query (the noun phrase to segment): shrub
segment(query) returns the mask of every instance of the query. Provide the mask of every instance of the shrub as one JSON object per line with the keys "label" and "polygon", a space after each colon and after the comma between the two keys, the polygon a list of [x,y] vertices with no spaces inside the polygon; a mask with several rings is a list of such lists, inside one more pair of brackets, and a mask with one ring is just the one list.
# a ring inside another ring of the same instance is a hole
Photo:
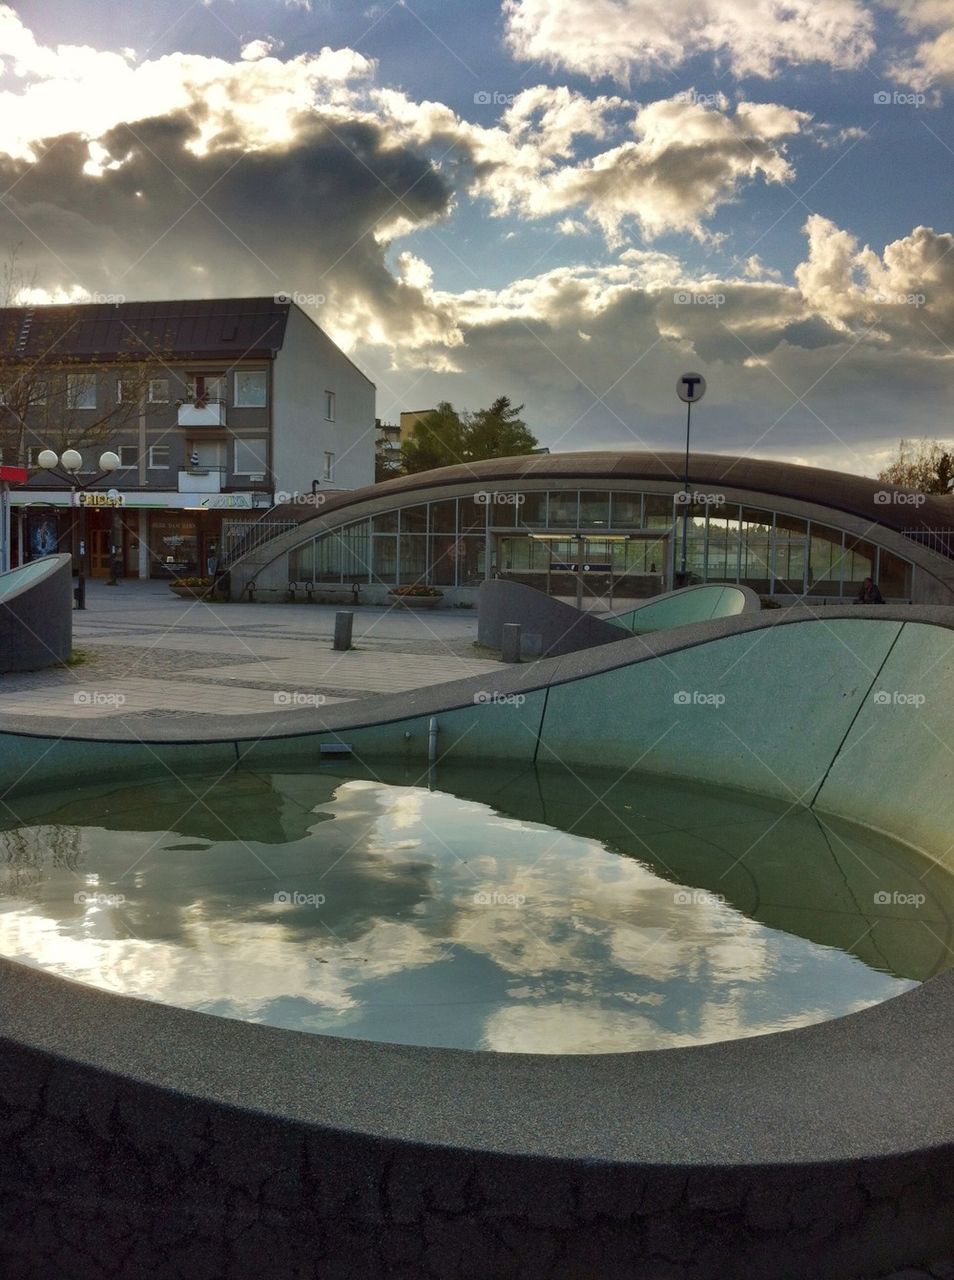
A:
{"label": "shrub", "polygon": [[389,594],[397,596],[422,598],[420,597],[443,597],[443,592],[436,588],[425,586],[420,583],[392,588]]}

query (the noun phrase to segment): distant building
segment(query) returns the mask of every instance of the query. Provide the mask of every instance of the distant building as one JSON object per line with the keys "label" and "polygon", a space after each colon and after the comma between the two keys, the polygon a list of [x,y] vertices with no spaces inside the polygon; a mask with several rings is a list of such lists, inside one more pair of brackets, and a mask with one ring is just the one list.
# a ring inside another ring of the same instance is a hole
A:
{"label": "distant building", "polygon": [[402,436],[401,425],[392,423],[385,423],[377,418],[375,432],[376,478],[380,480],[397,475],[400,469]]}
{"label": "distant building", "polygon": [[415,426],[434,412],[434,407],[420,410],[400,412],[400,438],[402,443],[406,442],[412,434]]}
{"label": "distant building", "polygon": [[128,576],[200,573],[250,521],[301,494],[316,497],[364,487],[374,480],[375,386],[307,315],[290,301],[257,298],[0,308],[0,367],[49,363],[51,379],[76,379],[80,397],[70,400],[71,422],[122,399],[121,356],[138,340],[158,369],[136,407],[96,448],[81,447],[88,479],[96,472],[99,454],[108,448],[120,456],[121,468],[95,484],[89,495],[71,493],[69,486],[37,468],[37,456],[57,438],[52,410],[33,409],[24,419],[28,484],[12,493],[14,561],[73,547],[74,502],[88,506],[89,569],[93,576],[107,575],[114,554]]}

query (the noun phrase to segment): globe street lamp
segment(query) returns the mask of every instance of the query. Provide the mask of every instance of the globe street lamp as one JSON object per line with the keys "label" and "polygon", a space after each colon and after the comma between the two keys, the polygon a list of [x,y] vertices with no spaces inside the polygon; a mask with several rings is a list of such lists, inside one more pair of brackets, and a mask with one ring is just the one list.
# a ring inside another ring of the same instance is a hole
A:
{"label": "globe street lamp", "polygon": [[84,483],[80,482],[78,477],[83,465],[82,455],[76,450],[69,447],[60,457],[51,449],[42,449],[37,460],[39,468],[47,471],[70,484],[73,505],[79,507],[78,536],[78,578],[75,596],[77,609],[85,609],[85,590],[87,555],[86,507],[78,499],[77,494],[90,488],[105,476],[115,471],[120,465],[120,458],[115,452],[105,451],[99,458],[100,473]]}

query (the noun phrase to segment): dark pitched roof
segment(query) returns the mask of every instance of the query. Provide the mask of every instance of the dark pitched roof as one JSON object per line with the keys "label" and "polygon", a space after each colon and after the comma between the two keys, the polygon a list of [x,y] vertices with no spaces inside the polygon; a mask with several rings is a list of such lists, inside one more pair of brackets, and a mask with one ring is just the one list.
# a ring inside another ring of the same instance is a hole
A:
{"label": "dark pitched roof", "polygon": [[[874,479],[779,461],[727,455],[693,453],[690,457],[690,486],[717,491],[719,487],[816,503],[896,530],[954,527],[954,501],[947,497],[922,495]],[[591,481],[663,481],[681,483],[684,461],[683,452],[585,451],[516,456],[456,465],[404,476],[351,492],[346,498],[330,500],[317,514],[326,515],[362,501],[393,496],[396,504],[427,499],[427,490],[441,486],[468,483],[476,490],[504,481],[544,480],[584,487]],[[875,495],[884,493],[891,495],[888,501]]]}
{"label": "dark pitched roof", "polygon": [[136,352],[152,353],[161,358],[267,358],[282,348],[290,304],[268,297],[148,302],[150,301],[0,308],[0,364],[50,360],[101,361]]}

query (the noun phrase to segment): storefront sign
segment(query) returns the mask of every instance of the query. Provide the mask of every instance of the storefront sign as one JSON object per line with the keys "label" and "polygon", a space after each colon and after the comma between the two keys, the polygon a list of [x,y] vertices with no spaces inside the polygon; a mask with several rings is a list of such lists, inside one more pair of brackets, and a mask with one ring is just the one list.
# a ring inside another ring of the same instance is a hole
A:
{"label": "storefront sign", "polygon": [[102,508],[121,507],[128,509],[167,509],[246,510],[254,508],[266,508],[274,504],[271,493],[261,491],[225,494],[180,493],[172,491],[126,490],[119,493],[114,490],[108,491],[118,497],[118,501],[109,501],[107,491],[86,491],[76,495],[65,489],[46,490],[21,487],[10,491],[11,506],[30,506],[39,504],[64,507],[78,506]]}
{"label": "storefront sign", "polygon": [[125,506],[125,499],[124,495],[114,490],[106,492],[83,491],[73,494],[74,505],[82,507],[95,508],[119,508]]}
{"label": "storefront sign", "polygon": [[233,493],[231,494],[219,494],[204,498],[201,502],[202,507],[209,510],[224,509],[251,509],[253,505],[252,493]]}

